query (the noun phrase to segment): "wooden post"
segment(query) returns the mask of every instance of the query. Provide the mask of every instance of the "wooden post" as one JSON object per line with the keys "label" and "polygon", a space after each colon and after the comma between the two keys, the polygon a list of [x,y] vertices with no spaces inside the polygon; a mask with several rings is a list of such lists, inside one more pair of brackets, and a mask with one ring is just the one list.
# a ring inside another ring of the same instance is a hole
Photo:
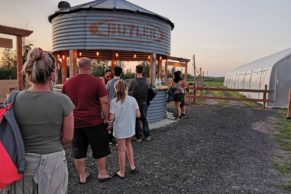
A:
{"label": "wooden post", "polygon": [[154,52],[151,56],[150,65],[150,81],[152,85],[155,85],[156,69],[156,55]]}
{"label": "wooden post", "polygon": [[23,79],[22,68],[23,64],[22,59],[22,38],[21,36],[17,36],[17,74],[18,86],[18,90],[22,90],[23,88]]}
{"label": "wooden post", "polygon": [[193,86],[193,103],[195,106],[196,102],[196,91],[195,86],[196,88],[196,84],[194,81]]}
{"label": "wooden post", "polygon": [[69,53],[69,58],[70,62],[69,60],[70,66],[70,77],[71,77],[77,74],[78,73],[77,70],[77,50],[73,49],[75,50],[70,50]]}
{"label": "wooden post", "polygon": [[55,59],[55,84],[58,84],[58,80],[59,82],[58,78],[60,67],[59,69],[60,65],[59,59],[57,53],[53,53],[53,55]]}
{"label": "wooden post", "polygon": [[163,82],[168,83],[168,69],[167,68],[168,64],[168,60],[166,58],[165,67],[165,76],[164,77],[165,81]]}
{"label": "wooden post", "polygon": [[162,59],[159,59],[158,62],[158,79],[161,79],[162,69]]}
{"label": "wooden post", "polygon": [[[115,57],[116,53],[117,52],[112,52],[111,66],[111,70],[113,71],[115,67],[116,63],[116,55]],[[104,71],[104,73],[105,73],[105,72]]]}
{"label": "wooden post", "polygon": [[287,118],[290,119],[291,117],[291,89],[289,89],[289,96],[288,107]]}
{"label": "wooden post", "polygon": [[185,73],[184,80],[187,81],[188,71],[188,67],[187,69],[188,63],[187,61],[185,64]]}
{"label": "wooden post", "polygon": [[64,54],[62,57],[62,65],[61,63],[62,68],[61,66],[62,72],[62,84],[66,81],[67,75],[67,58]]}
{"label": "wooden post", "polygon": [[267,90],[267,86],[266,84],[264,89],[263,96],[263,108],[266,108],[266,102]]}

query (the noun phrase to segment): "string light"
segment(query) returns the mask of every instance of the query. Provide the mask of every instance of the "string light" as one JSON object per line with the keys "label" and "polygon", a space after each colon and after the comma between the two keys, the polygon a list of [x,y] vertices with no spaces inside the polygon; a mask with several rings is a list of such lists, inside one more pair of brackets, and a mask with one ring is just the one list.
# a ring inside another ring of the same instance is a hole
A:
{"label": "string light", "polygon": [[99,52],[97,50],[96,55],[97,56],[99,56]]}
{"label": "string light", "polygon": [[82,56],[82,52],[79,52],[79,56],[81,57]]}
{"label": "string light", "polygon": [[148,59],[149,61],[151,57],[149,56],[151,55],[148,55]]}
{"label": "string light", "polygon": [[120,56],[119,55],[116,51],[116,57]]}
{"label": "string light", "polygon": [[133,57],[136,58],[137,56],[135,53]]}

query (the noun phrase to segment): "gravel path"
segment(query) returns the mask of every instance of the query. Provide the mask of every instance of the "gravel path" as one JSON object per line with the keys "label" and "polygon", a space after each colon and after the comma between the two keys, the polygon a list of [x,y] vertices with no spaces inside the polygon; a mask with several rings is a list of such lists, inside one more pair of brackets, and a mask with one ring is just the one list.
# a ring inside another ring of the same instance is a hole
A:
{"label": "gravel path", "polygon": [[[258,108],[254,108],[237,106],[202,105],[204,106],[196,106],[188,109],[187,117],[166,127],[152,130],[153,139],[149,142],[133,142],[135,155],[136,165],[139,170],[138,174],[128,175],[125,180],[116,178],[104,183],[98,183],[96,179],[96,168],[94,162],[91,158],[88,161],[88,168],[93,177],[86,185],[78,185],[78,177],[73,165],[72,159],[68,156],[68,163],[70,174],[69,189],[69,193],[79,194],[92,193],[163,193],[246,193],[288,193],[282,189],[283,177],[272,168],[272,155],[275,146],[272,139],[269,135],[253,129],[253,125],[258,122],[264,122],[269,118],[278,116],[275,110],[265,110]],[[117,155],[114,147],[108,161],[108,166],[109,172],[115,172],[118,168]]]}

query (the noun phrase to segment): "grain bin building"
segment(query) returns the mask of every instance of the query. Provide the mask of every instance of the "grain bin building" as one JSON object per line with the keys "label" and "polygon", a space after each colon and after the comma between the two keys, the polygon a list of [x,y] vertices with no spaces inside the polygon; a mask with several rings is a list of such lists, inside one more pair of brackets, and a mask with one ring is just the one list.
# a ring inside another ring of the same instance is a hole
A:
{"label": "grain bin building", "polygon": [[[225,77],[224,86],[229,88],[246,89],[264,89],[264,86],[267,85],[269,90],[274,91],[268,95],[268,99],[272,100],[274,102],[269,102],[266,106],[273,108],[273,107],[284,108],[288,107],[288,92],[291,87],[291,48],[279,52],[271,55],[254,61],[239,67],[233,71],[226,74]],[[258,98],[262,99],[262,93],[241,93],[250,98]]]}
{"label": "grain bin building", "polygon": [[[57,71],[61,70],[62,76],[60,82],[63,83],[68,77],[77,74],[77,63],[78,57],[88,57],[92,59],[111,61],[112,70],[118,61],[150,61],[150,80],[153,85],[156,76],[161,79],[163,63],[165,63],[164,68],[165,75],[164,80],[167,80],[167,71],[168,61],[178,61],[178,65],[185,67],[185,78],[187,78],[187,63],[191,60],[178,57],[174,57],[170,55],[171,47],[171,32],[174,28],[174,24],[169,19],[133,4],[125,0],[96,0],[87,3],[72,7],[66,2],[62,0],[59,4],[59,10],[57,11],[48,18],[52,25],[53,53],[61,65]],[[166,88],[159,88],[157,95],[151,103],[148,112],[148,118],[150,122],[158,121],[166,117]],[[69,73],[66,72],[69,68]]]}

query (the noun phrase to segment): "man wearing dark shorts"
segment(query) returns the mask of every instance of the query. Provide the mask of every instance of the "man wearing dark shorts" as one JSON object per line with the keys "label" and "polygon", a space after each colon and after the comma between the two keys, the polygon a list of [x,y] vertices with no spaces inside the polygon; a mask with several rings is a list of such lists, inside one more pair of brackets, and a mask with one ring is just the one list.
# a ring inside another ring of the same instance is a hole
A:
{"label": "man wearing dark shorts", "polygon": [[100,79],[91,75],[91,59],[83,57],[78,61],[79,74],[66,81],[62,90],[64,94],[68,95],[76,107],[74,111],[74,117],[75,129],[72,144],[72,149],[75,165],[79,175],[80,184],[85,184],[89,175],[86,171],[86,163],[87,151],[89,144],[92,150],[92,155],[96,160],[98,171],[98,180],[101,182],[108,180],[111,178],[108,174],[106,168],[106,163],[107,157],[110,153],[108,138],[108,133],[104,123],[108,120],[108,95],[106,90]]}

